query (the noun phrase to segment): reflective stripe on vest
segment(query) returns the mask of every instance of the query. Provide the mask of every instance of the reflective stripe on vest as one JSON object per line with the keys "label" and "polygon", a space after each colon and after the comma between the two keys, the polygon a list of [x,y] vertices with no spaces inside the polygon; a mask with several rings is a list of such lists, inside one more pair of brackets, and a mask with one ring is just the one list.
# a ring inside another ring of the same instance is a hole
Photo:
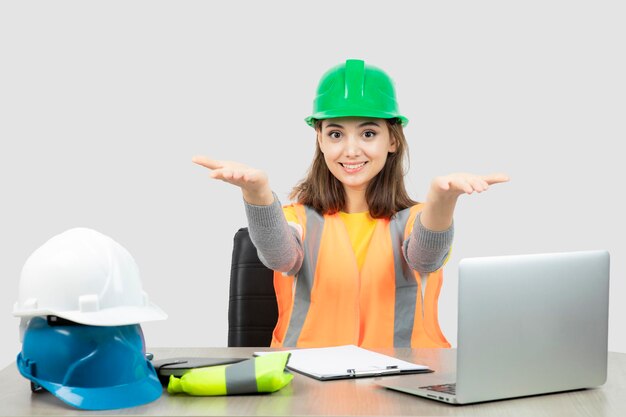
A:
{"label": "reflective stripe on vest", "polygon": [[324,223],[324,218],[315,211],[307,207],[306,210],[306,238],[304,242],[304,257],[302,266],[298,274],[296,282],[294,298],[300,301],[293,306],[291,316],[285,337],[284,346],[296,346],[310,306],[310,299],[318,256],[319,249]]}
{"label": "reflective stripe on vest", "polygon": [[258,392],[257,386],[255,366],[255,361],[251,360],[247,360],[230,366],[227,366],[225,370],[225,379],[226,391],[228,395]]}
{"label": "reflective stripe on vest", "polygon": [[[411,338],[415,316],[417,292],[415,288],[417,284],[412,271],[406,262],[403,261],[402,249],[402,245],[404,238],[404,229],[409,217],[410,211],[408,208],[397,213],[392,219],[390,223],[391,241],[393,246],[395,279],[394,340],[394,347],[411,347]],[[419,304],[423,307],[423,302]]]}
{"label": "reflective stripe on vest", "polygon": [[378,219],[363,266],[359,271],[346,228],[338,214],[322,216],[309,207],[294,205],[303,229],[304,255],[303,264],[296,277],[286,277],[277,271],[274,278],[279,310],[279,318],[272,340],[272,347],[287,346],[307,347],[352,344],[367,347],[450,347],[439,327],[437,316],[437,301],[442,279],[441,270],[425,275],[430,285],[410,268],[404,259],[402,246],[421,207],[417,206],[400,211],[389,220]]}

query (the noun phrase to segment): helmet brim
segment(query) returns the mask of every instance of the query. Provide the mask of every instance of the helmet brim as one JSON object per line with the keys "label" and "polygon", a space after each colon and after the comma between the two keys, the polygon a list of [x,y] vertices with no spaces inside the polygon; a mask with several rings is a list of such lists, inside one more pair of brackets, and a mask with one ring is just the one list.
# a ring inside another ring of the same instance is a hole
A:
{"label": "helmet brim", "polygon": [[31,376],[19,366],[19,359],[18,361],[18,369],[23,376],[39,385],[56,397],[65,403],[73,407],[86,410],[103,410],[127,408],[143,405],[151,402],[159,398],[163,392],[163,388],[157,376],[153,366],[148,361],[148,365],[151,371],[145,378],[135,382],[109,387],[90,388],[65,386],[60,384],[47,381]]}
{"label": "helmet brim", "polygon": [[126,306],[107,308],[91,312],[85,312],[77,310],[71,311],[56,311],[51,309],[32,311],[14,311],[13,315],[20,317],[45,316],[51,315],[60,317],[80,324],[96,326],[116,326],[136,324],[167,319],[168,315],[156,305],[151,303],[147,306]]}
{"label": "helmet brim", "polygon": [[405,117],[394,113],[374,112],[368,109],[364,109],[361,111],[357,109],[350,109],[345,111],[341,110],[336,110],[316,113],[304,119],[309,126],[314,127],[317,120],[345,117],[367,117],[385,119],[398,119],[404,128],[408,123],[408,119]]}

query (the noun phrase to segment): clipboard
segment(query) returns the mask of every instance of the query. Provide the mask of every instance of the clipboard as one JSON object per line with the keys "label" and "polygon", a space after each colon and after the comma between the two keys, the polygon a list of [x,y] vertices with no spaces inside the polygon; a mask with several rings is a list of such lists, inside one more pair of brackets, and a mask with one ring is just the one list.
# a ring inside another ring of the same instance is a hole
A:
{"label": "clipboard", "polygon": [[[288,350],[291,354],[286,368],[312,378],[323,381],[367,377],[373,377],[434,372],[425,365],[420,365],[404,361],[385,355],[352,345],[345,346]],[[254,352],[254,356],[266,355],[274,352]]]}

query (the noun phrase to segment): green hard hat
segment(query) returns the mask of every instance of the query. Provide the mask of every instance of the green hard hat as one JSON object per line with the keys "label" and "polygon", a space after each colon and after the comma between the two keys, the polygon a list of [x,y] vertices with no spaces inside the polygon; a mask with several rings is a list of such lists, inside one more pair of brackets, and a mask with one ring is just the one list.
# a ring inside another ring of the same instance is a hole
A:
{"label": "green hard hat", "polygon": [[349,59],[343,64],[337,65],[326,72],[322,77],[318,86],[317,95],[314,101],[313,114],[305,119],[306,123],[313,128],[316,120],[351,116],[381,118],[387,119],[396,118],[400,120],[402,126],[406,126],[408,119],[399,113],[392,79],[381,69],[368,65],[362,60]]}

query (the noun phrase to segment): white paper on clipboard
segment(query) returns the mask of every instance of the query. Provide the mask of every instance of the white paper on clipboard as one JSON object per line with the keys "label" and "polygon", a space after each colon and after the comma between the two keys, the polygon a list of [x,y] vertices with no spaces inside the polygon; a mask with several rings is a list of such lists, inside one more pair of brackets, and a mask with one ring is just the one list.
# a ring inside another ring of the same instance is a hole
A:
{"label": "white paper on clipboard", "polygon": [[[324,380],[389,375],[396,375],[406,373],[432,372],[428,367],[404,361],[385,355],[352,345],[334,347],[297,349],[287,351],[292,353],[286,367],[292,370],[320,380]],[[255,356],[270,354],[275,352],[254,352]]]}

